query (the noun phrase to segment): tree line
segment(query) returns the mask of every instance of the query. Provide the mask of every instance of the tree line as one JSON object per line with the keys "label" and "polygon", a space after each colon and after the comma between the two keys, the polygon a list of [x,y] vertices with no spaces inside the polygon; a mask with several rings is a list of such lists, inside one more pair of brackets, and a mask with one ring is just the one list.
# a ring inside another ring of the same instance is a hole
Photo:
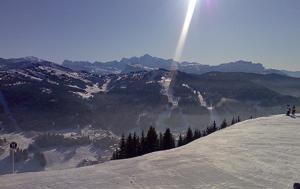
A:
{"label": "tree line", "polygon": [[202,137],[204,137],[214,132],[225,128],[231,125],[233,125],[241,121],[240,117],[237,118],[233,118],[230,124],[227,123],[226,119],[223,120],[219,127],[217,125],[215,121],[212,124],[202,131],[198,129],[193,130],[189,127],[184,135],[180,134],[177,141],[177,143],[174,136],[169,128],[166,129],[164,133],[158,132],[156,131],[155,127],[150,126],[145,136],[144,130],[139,137],[135,132],[133,133],[129,133],[128,136],[122,135],[118,148],[113,152],[112,160],[130,158],[143,155],[149,153],[156,151],[172,149],[173,148],[182,146]]}

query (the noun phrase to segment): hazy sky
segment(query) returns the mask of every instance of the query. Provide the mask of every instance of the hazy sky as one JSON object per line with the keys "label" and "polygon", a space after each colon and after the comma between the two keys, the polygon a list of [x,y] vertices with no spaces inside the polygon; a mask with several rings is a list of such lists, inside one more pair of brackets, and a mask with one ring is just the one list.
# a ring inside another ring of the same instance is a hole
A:
{"label": "hazy sky", "polygon": [[[0,57],[6,58],[10,57],[35,56],[53,61],[60,62],[65,59],[76,60],[103,61],[119,59],[123,57],[140,56],[146,53],[163,58],[173,58],[185,16],[189,0],[0,0]],[[183,54],[182,60],[193,61],[205,64],[218,64],[242,59],[261,63],[270,68],[283,68],[291,70],[300,70],[300,0],[199,0],[195,12]]]}

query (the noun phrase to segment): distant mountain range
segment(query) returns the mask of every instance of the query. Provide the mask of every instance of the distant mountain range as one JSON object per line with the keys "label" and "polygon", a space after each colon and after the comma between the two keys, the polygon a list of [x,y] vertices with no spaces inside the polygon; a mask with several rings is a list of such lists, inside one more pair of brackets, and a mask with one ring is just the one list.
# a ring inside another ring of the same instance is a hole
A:
{"label": "distant mountain range", "polygon": [[295,77],[300,77],[300,71],[291,71],[271,69],[266,69],[262,64],[258,63],[254,63],[247,61],[242,60],[218,65],[217,66],[205,65],[193,62],[180,62],[182,63],[175,62],[171,59],[165,59],[154,57],[148,54],[144,54],[146,55],[140,57],[124,58],[119,61],[103,62],[95,62],[93,63],[85,61],[73,61],[67,60],[63,61],[62,65],[77,71],[83,70],[88,72],[100,74],[123,73],[128,73],[134,71],[149,70],[147,71],[161,68],[163,69],[170,70],[175,64],[179,71],[196,74],[201,74],[215,71],[222,72],[240,72],[249,73],[266,74],[273,73]]}
{"label": "distant mountain range", "polygon": [[[17,128],[24,130],[46,130],[84,127],[88,125],[112,131],[117,134],[135,130],[147,129],[151,124],[162,130],[168,127],[178,130],[184,129],[188,126],[199,128],[205,127],[213,120],[219,121],[225,118],[230,119],[234,116],[240,115],[243,119],[251,116],[270,115],[284,112],[286,103],[300,105],[300,79],[278,74],[263,74],[239,72],[210,72],[203,74],[193,74],[180,71],[172,72],[161,68],[113,74],[101,75],[84,71],[77,71],[51,62],[31,57],[15,59],[0,59],[0,119],[4,128],[10,130]],[[148,66],[154,60],[153,65],[160,64],[161,60],[147,55],[135,60],[145,59]],[[125,59],[120,62],[115,62],[114,65],[123,65],[122,62],[131,61]],[[169,78],[171,74],[175,74],[176,79],[171,81]],[[245,63],[231,63],[230,65],[237,65]],[[172,86],[172,90],[168,91],[168,86]],[[227,67],[225,64],[218,67]],[[250,68],[252,64],[246,63]],[[259,68],[260,64],[254,64]],[[188,64],[184,63],[181,68]]]}
{"label": "distant mountain range", "polygon": [[[279,71],[274,70],[269,72],[260,64],[254,64],[241,61],[217,66],[207,66],[194,63],[182,63],[177,65],[180,70],[170,71],[172,60],[164,60],[146,55],[139,58],[124,59],[119,62],[103,63],[80,63],[66,62],[62,65],[32,57],[8,59],[0,59],[0,138],[7,137],[9,142],[16,141],[21,148],[29,150],[29,159],[16,165],[18,172],[35,171],[88,165],[108,159],[121,134],[135,131],[139,133],[154,125],[158,131],[163,131],[168,127],[175,133],[183,132],[188,127],[203,129],[216,120],[218,127],[225,117],[228,123],[239,116],[242,120],[260,116],[285,113],[287,103],[300,107],[300,78],[290,77]],[[61,141],[49,147],[28,148],[31,143],[35,147],[39,135],[53,133],[63,134],[67,138],[72,139],[88,135],[92,138],[92,142],[79,144],[73,140],[74,146],[61,146]],[[0,174],[5,174],[11,172],[8,144],[1,145],[0,139]],[[33,155],[36,151],[43,152],[48,162],[46,167],[40,165]],[[55,163],[50,161],[55,156]]]}

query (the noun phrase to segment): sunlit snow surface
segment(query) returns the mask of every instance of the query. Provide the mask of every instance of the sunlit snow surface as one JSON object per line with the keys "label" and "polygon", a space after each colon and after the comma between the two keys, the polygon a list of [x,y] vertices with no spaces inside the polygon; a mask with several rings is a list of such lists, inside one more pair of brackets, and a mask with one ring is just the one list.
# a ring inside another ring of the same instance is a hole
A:
{"label": "sunlit snow surface", "polygon": [[63,188],[67,189],[76,188],[110,188],[114,189],[119,188],[189,188],[242,188],[247,189],[260,188],[285,189],[292,188],[293,182],[300,182],[300,116],[293,118],[280,115],[275,116],[246,121],[231,127],[195,141],[185,146],[167,151],[158,152],[131,159],[114,161],[98,165],[88,167],[58,171],[54,171],[35,173],[30,173],[0,176],[0,189],[20,189],[51,188],[56,189]]}

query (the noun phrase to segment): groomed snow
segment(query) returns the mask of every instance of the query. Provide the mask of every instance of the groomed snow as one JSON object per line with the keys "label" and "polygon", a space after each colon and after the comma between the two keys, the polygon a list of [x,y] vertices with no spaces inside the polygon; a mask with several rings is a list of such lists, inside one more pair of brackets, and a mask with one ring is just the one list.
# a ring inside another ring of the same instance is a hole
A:
{"label": "groomed snow", "polygon": [[260,118],[243,122],[195,141],[185,146],[167,151],[158,152],[131,159],[114,161],[98,165],[88,167],[58,171],[52,171],[36,173],[30,173],[0,176],[1,189],[28,189],[43,188],[52,189],[91,188],[89,189],[100,188],[124,189],[129,188],[197,188],[217,188],[221,189],[228,188],[237,188],[252,189],[256,188],[291,189],[294,182],[300,182],[300,115],[295,119],[281,115],[269,117]]}

